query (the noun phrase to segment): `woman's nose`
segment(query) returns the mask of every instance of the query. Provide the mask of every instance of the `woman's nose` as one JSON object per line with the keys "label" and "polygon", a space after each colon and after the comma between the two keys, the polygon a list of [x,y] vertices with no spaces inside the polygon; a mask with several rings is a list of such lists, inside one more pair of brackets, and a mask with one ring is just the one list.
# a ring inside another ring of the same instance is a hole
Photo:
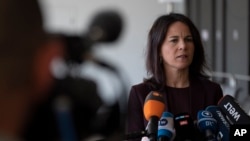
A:
{"label": "woman's nose", "polygon": [[179,47],[180,50],[185,50],[186,48],[186,44],[184,40],[182,40],[181,42],[180,40]]}

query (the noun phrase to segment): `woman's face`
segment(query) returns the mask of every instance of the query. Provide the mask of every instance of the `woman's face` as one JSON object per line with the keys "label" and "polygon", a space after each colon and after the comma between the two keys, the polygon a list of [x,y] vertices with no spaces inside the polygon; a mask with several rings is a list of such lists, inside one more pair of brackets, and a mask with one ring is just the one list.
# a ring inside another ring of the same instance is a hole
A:
{"label": "woman's face", "polygon": [[194,45],[192,36],[188,26],[185,24],[181,22],[177,21],[171,25],[170,26],[167,33],[166,32],[166,37],[161,47],[161,51],[160,54],[163,60],[164,68],[170,70],[168,69],[183,70],[188,69],[188,68],[191,63],[193,59],[194,49]]}

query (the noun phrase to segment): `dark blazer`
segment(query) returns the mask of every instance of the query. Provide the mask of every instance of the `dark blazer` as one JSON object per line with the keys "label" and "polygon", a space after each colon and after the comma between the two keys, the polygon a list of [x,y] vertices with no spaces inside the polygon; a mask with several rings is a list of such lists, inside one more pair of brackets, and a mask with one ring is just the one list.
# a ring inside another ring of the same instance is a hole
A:
{"label": "dark blazer", "polygon": [[[196,79],[191,81],[190,86],[191,95],[192,99],[191,103],[191,110],[189,111],[188,112],[195,121],[199,110],[204,110],[207,106],[212,105],[217,105],[218,102],[223,95],[220,85],[207,79]],[[127,133],[145,130],[147,123],[146,119],[144,118],[143,109],[145,97],[152,91],[155,90],[147,84],[145,83],[141,83],[131,87],[128,103],[127,128]],[[170,111],[174,113],[174,108],[170,109],[167,107],[168,103],[165,103],[166,107],[165,106],[165,111]],[[165,102],[169,100],[171,100],[167,98],[167,93],[166,91],[162,93],[165,99]],[[179,102],[179,100],[173,99],[170,99],[177,102]],[[180,102],[179,107],[183,106],[181,102]]]}

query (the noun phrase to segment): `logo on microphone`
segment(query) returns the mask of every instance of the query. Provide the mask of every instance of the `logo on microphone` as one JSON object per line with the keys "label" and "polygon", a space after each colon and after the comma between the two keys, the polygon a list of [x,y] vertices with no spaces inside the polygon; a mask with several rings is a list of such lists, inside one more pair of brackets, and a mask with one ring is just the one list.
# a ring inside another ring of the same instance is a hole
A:
{"label": "logo on microphone", "polygon": [[159,97],[157,96],[161,96],[159,93],[154,91],[152,94],[154,94],[152,95]]}
{"label": "logo on microphone", "polygon": [[159,123],[160,126],[164,126],[168,124],[168,120],[163,118],[163,119],[160,120]]}
{"label": "logo on microphone", "polygon": [[230,129],[230,125],[229,124],[226,120],[223,115],[220,111],[216,111],[216,112],[218,116],[222,122],[226,127],[228,129]]}
{"label": "logo on microphone", "polygon": [[207,111],[202,110],[198,112],[198,127],[202,129],[203,130],[208,129],[210,129],[217,130],[213,128],[217,127],[216,126],[217,122],[213,117],[212,113],[208,111]]}
{"label": "logo on microphone", "polygon": [[200,114],[204,117],[207,118],[211,118],[212,116],[212,114],[211,113],[207,111],[204,111]]}
{"label": "logo on microphone", "polygon": [[241,115],[239,114],[230,102],[229,102],[225,104],[224,105],[225,108],[233,118],[237,121],[238,121]]}

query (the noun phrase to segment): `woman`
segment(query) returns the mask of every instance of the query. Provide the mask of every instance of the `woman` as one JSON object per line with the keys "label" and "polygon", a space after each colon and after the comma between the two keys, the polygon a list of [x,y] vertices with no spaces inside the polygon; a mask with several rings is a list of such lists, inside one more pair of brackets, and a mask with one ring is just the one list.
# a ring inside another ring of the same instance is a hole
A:
{"label": "woman", "polygon": [[129,97],[128,105],[127,130],[129,132],[140,131],[145,130],[147,123],[143,113],[143,108],[145,97],[152,91],[157,91],[163,95],[165,102],[165,110],[175,115],[183,113],[188,113],[194,121],[196,119],[199,110],[203,110],[210,105],[217,105],[218,100],[223,96],[221,86],[209,80],[205,73],[207,68],[204,53],[203,47],[199,32],[190,19],[181,14],[171,13],[171,14],[160,16],[154,23],[149,32],[148,39],[148,44],[146,60],[146,66],[149,77],[139,84],[132,86]]}

